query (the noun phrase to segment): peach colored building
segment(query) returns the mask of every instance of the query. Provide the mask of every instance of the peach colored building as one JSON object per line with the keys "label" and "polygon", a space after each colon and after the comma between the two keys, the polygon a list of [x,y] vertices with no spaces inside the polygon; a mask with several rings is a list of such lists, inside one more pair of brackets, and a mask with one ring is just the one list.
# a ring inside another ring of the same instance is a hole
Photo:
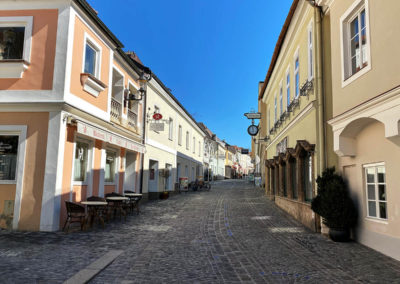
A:
{"label": "peach colored building", "polygon": [[398,52],[400,23],[399,18],[400,4],[398,0],[375,1],[371,0],[321,0],[317,3],[322,6],[325,20],[330,23],[331,45],[326,47],[331,50],[331,71],[333,102],[333,117],[329,122],[333,129],[335,151],[339,157],[339,170],[346,178],[359,210],[359,222],[354,235],[356,240],[383,253],[400,260],[400,183],[398,176],[400,169],[400,79],[399,75],[400,57]]}
{"label": "peach colored building", "polygon": [[92,195],[104,196],[108,192],[122,192],[126,190],[141,191],[141,179],[142,161],[145,150],[143,138],[143,100],[133,100],[128,98],[138,98],[139,83],[138,78],[143,74],[151,74],[149,69],[122,52],[123,44],[108,30],[85,0],[43,0],[39,1],[17,0],[0,2],[0,226],[20,230],[41,231],[57,231],[66,218],[65,200],[80,202]]}

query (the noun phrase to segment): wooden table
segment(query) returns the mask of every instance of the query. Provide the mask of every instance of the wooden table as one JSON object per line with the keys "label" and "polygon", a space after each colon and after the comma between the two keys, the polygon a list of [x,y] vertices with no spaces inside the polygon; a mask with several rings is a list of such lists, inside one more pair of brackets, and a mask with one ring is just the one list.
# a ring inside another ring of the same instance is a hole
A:
{"label": "wooden table", "polygon": [[132,200],[136,203],[130,203],[132,204],[131,208],[131,212],[133,212],[133,208],[136,207],[137,211],[137,213],[140,213],[139,202],[141,199],[143,195],[144,194],[136,193],[124,193],[124,196],[128,196],[131,200],[132,202]]}
{"label": "wooden table", "polygon": [[108,196],[110,197],[106,197],[106,200],[110,202],[112,202],[114,211],[114,218],[118,210],[119,214],[120,212],[120,217],[121,219],[121,214],[124,215],[126,221],[126,215],[127,215],[124,209],[123,208],[123,201],[129,200],[129,198],[128,197],[120,196]]}
{"label": "wooden table", "polygon": [[104,210],[104,207],[107,206],[108,203],[103,201],[82,201],[81,204],[83,204],[87,206],[88,216],[87,221],[86,219],[87,224],[90,218],[90,225],[92,228],[95,217],[96,218],[99,218],[98,219],[101,223],[104,229],[104,219],[102,215],[98,213],[102,210]]}

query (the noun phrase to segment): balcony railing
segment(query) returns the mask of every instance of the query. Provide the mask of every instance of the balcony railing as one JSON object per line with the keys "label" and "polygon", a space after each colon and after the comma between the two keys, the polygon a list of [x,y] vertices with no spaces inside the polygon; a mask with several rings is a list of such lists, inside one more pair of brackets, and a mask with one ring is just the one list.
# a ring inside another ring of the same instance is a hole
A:
{"label": "balcony railing", "polygon": [[115,99],[113,97],[111,100],[111,114],[110,112],[111,117],[110,117],[112,121],[120,122],[122,108],[122,104]]}
{"label": "balcony railing", "polygon": [[137,124],[137,114],[132,111],[128,109],[127,115],[128,125],[130,127],[135,128]]}

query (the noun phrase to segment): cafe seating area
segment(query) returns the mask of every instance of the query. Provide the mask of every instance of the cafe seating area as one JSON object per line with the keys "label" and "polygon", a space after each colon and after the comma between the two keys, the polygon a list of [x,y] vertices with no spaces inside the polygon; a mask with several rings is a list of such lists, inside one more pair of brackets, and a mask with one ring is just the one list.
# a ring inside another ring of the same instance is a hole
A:
{"label": "cafe seating area", "polygon": [[128,214],[133,214],[136,210],[136,214],[140,213],[139,203],[142,198],[142,194],[131,191],[125,191],[124,194],[119,194],[115,192],[106,194],[105,197],[93,196],[88,197],[86,201],[76,202],[65,201],[67,212],[67,218],[64,224],[63,229],[64,232],[68,233],[72,223],[80,223],[80,229],[83,231],[97,223],[105,228],[106,224],[118,218],[121,220],[123,216],[125,221]]}

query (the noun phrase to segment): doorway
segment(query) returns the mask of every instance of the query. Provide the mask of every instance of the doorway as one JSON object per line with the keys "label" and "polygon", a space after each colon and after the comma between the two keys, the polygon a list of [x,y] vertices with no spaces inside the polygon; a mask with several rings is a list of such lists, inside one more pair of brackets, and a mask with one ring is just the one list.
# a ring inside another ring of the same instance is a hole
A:
{"label": "doorway", "polygon": [[149,160],[149,172],[148,187],[148,191],[151,192],[158,192],[158,161],[153,160]]}
{"label": "doorway", "polygon": [[132,152],[127,152],[126,155],[126,162],[125,173],[123,190],[134,191],[135,191],[136,179],[136,169],[135,171],[136,165],[136,154]]}

